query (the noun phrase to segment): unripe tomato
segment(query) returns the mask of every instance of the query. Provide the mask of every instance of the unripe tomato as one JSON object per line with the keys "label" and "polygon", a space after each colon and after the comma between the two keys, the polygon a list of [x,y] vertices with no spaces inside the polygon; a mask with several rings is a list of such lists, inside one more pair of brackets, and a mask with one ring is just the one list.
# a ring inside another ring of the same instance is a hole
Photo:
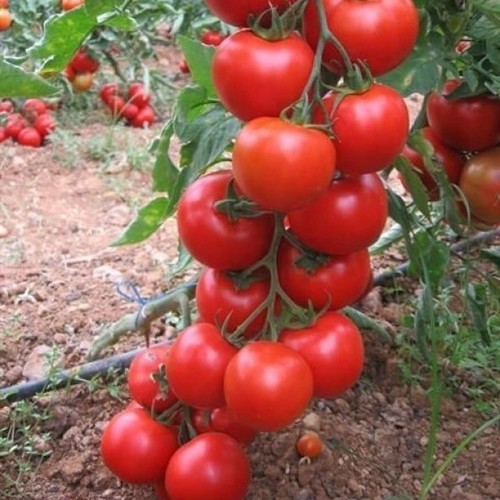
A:
{"label": "unripe tomato", "polygon": [[17,136],[17,142],[22,145],[26,146],[35,147],[40,147],[42,143],[42,138],[36,128],[32,127],[26,127],[21,130]]}
{"label": "unripe tomato", "polygon": [[469,204],[472,215],[478,218],[479,220],[488,224],[500,224],[500,146],[482,152],[477,154],[467,161],[460,177],[459,185],[463,192]]}
{"label": "unripe tomato", "polygon": [[89,72],[85,73],[77,73],[71,83],[74,90],[78,92],[83,92],[88,90],[91,88],[93,81],[93,74]]}

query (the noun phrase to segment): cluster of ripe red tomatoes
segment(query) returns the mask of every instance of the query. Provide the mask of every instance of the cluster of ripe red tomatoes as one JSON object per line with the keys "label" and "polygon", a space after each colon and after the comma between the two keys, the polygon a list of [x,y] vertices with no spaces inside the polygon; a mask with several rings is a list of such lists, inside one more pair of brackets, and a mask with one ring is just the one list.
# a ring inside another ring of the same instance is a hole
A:
{"label": "cluster of ripe red tomatoes", "polygon": [[9,138],[21,145],[35,147],[39,147],[43,145],[46,139],[56,129],[56,122],[52,115],[52,109],[47,103],[40,99],[26,99],[16,111],[13,101],[7,100],[0,101],[0,144]]}

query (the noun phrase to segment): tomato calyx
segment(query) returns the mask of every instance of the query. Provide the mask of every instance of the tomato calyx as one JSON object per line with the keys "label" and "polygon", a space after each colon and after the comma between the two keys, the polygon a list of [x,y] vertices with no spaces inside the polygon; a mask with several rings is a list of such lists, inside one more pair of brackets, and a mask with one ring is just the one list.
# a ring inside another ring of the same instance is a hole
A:
{"label": "tomato calyx", "polygon": [[232,179],[228,185],[225,199],[217,201],[213,206],[216,211],[226,215],[231,222],[235,222],[242,218],[255,218],[269,212],[263,210],[254,202],[245,197],[237,194],[234,179]]}
{"label": "tomato calyx", "polygon": [[304,11],[307,1],[301,0],[292,5],[280,14],[277,8],[273,5],[268,9],[257,16],[250,16],[248,22],[251,31],[256,35],[266,40],[271,41],[281,40],[286,38],[295,31],[295,28]]}

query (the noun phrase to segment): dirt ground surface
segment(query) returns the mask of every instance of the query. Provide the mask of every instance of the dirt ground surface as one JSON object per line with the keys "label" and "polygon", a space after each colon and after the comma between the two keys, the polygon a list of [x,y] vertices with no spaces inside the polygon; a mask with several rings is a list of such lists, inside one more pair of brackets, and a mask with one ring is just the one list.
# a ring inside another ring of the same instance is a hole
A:
{"label": "dirt ground surface", "polygon": [[[72,148],[60,141],[38,150],[3,143],[0,154],[0,387],[6,387],[41,375],[45,366],[39,361],[50,359],[55,367],[70,368],[84,362],[90,346],[104,326],[137,309],[137,305],[124,300],[116,291],[116,282],[124,278],[134,283],[145,298],[169,288],[164,278],[176,253],[176,226],[171,220],[144,244],[116,249],[108,246],[132,219],[136,208],[151,198],[149,170],[132,166],[127,150],[132,143],[141,151],[159,130],[159,124],[147,132],[121,128],[114,134],[115,154],[105,166],[89,154],[98,139],[110,132],[102,120],[72,131]],[[396,351],[374,334],[366,333],[366,366],[360,383],[340,399],[316,401],[301,420],[281,433],[259,435],[249,448],[253,477],[248,500],[395,499],[415,498],[420,491],[430,414],[424,387],[406,384],[398,368]],[[31,500],[154,499],[151,489],[121,484],[102,464],[99,453],[100,436],[105,423],[128,402],[124,386],[118,387],[121,399],[112,397],[112,383],[85,384],[35,397],[31,410],[42,416],[31,430],[33,450],[46,455],[45,459],[28,458],[26,452],[0,457],[0,498]],[[500,436],[490,427],[463,452],[433,489],[429,498],[475,500],[500,498]],[[438,440],[437,465],[469,433],[485,421],[464,393],[457,391],[444,399]],[[381,320],[395,334],[405,304],[394,304],[388,291],[377,288],[361,306],[368,314]],[[317,429],[326,443],[322,455],[309,463],[301,461],[293,446],[306,425]],[[106,356],[145,345],[140,336],[131,334],[105,352]],[[401,263],[402,256],[393,253],[383,261],[374,260],[375,273]],[[0,407],[0,430],[12,433],[11,406]],[[154,329],[155,340],[161,340],[165,328],[160,322]]]}

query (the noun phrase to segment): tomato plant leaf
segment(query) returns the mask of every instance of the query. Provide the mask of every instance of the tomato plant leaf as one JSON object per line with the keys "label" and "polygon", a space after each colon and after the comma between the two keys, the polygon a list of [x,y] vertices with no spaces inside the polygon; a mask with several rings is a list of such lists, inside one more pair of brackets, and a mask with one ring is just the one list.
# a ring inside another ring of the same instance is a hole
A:
{"label": "tomato plant leaf", "polygon": [[500,268],[500,247],[493,247],[493,248],[482,250],[480,253],[481,256],[486,259],[492,262],[498,267]]}
{"label": "tomato plant leaf", "polygon": [[217,97],[212,81],[211,70],[213,55],[215,51],[214,47],[205,45],[198,41],[189,38],[185,36],[180,35],[176,38],[179,44],[185,57],[191,72],[193,80],[196,83],[206,90],[208,97],[216,99]]}
{"label": "tomato plant leaf", "polygon": [[483,284],[475,284],[469,283],[465,290],[466,294],[466,297],[474,327],[479,333],[483,342],[488,345],[491,345],[491,336],[488,321],[486,308],[487,304],[487,287]]}
{"label": "tomato plant leaf", "polygon": [[160,197],[153,200],[139,210],[136,217],[125,230],[122,236],[111,243],[111,246],[118,246],[136,243],[143,241],[153,234],[171,214],[169,200],[164,197]]}
{"label": "tomato plant leaf", "polygon": [[370,246],[369,250],[371,255],[379,255],[403,238],[403,233],[402,229],[400,225],[396,223],[397,224],[392,224],[390,228],[382,234],[378,240],[374,244]]}
{"label": "tomato plant leaf", "polygon": [[450,250],[448,244],[436,239],[428,232],[424,230],[420,230],[415,235],[412,244],[414,252],[414,258],[410,258],[409,272],[420,277],[421,280],[429,283],[433,290],[437,290],[442,279],[447,269],[450,257]]}
{"label": "tomato plant leaf", "polygon": [[380,335],[386,342],[392,343],[393,339],[389,333],[380,323],[366,315],[360,311],[352,307],[346,307],[342,309],[342,312],[356,324],[360,329],[369,330],[374,332]]}
{"label": "tomato plant leaf", "polygon": [[61,90],[40,77],[6,61],[0,58],[0,98],[35,97],[49,96],[57,93]]}
{"label": "tomato plant leaf", "polygon": [[417,309],[414,316],[414,326],[417,346],[421,354],[425,360],[429,360],[429,354],[427,348],[427,343],[429,336],[434,334],[431,327],[433,315],[433,300],[431,288],[425,285],[419,297],[417,304]]}
{"label": "tomato plant leaf", "polygon": [[170,142],[173,136],[173,123],[169,120],[162,130],[159,136],[154,142],[150,148],[150,151],[156,151],[156,156],[152,174],[153,178],[153,191],[160,192],[169,192],[169,188],[174,185],[178,174],[178,170],[171,159],[169,153]]}

